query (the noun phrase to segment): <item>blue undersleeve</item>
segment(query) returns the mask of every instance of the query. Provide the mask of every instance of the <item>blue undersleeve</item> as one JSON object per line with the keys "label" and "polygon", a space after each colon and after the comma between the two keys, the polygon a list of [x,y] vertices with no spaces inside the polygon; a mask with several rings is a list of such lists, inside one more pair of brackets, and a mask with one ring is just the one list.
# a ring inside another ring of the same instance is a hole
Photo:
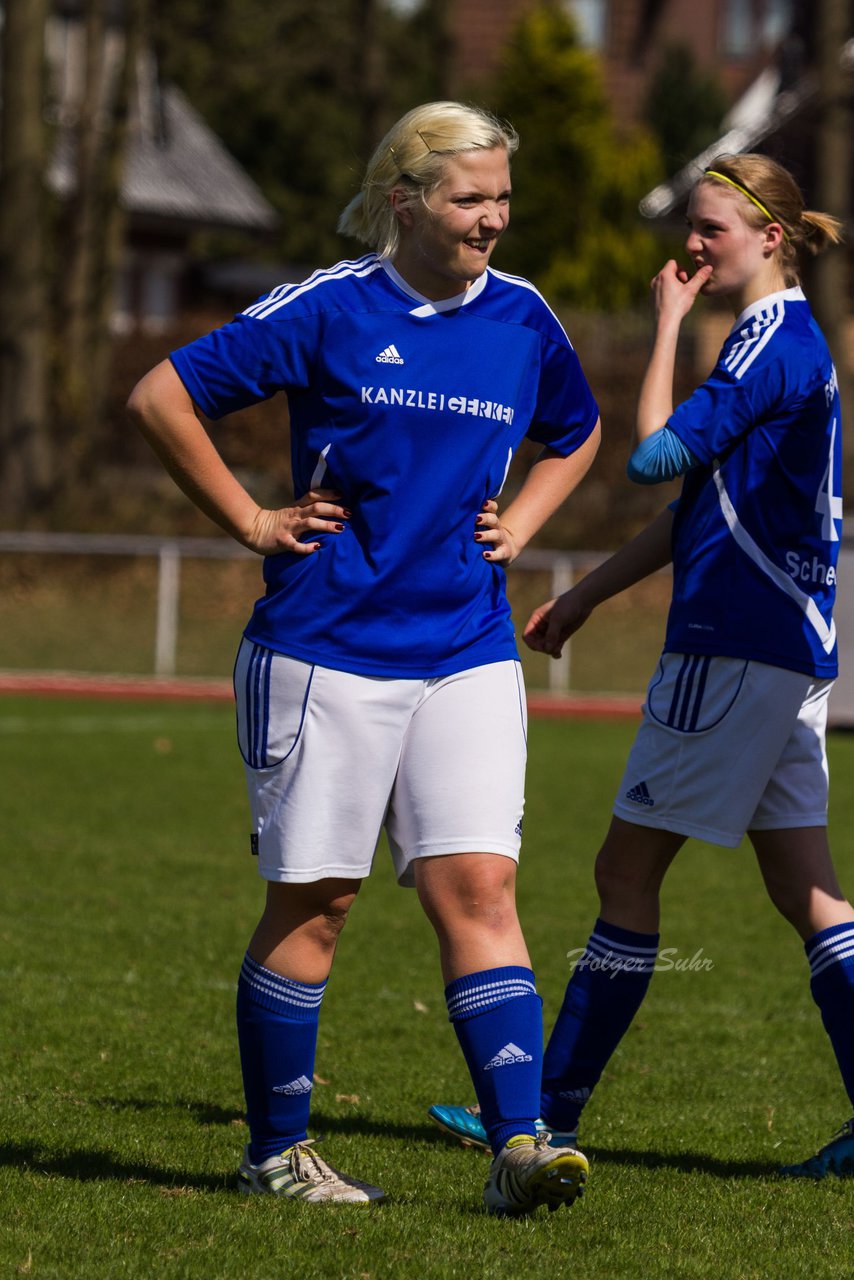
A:
{"label": "blue undersleeve", "polygon": [[627,466],[627,474],[632,481],[641,484],[651,484],[673,479],[683,474],[699,462],[671,429],[665,425],[641,442],[634,451]]}

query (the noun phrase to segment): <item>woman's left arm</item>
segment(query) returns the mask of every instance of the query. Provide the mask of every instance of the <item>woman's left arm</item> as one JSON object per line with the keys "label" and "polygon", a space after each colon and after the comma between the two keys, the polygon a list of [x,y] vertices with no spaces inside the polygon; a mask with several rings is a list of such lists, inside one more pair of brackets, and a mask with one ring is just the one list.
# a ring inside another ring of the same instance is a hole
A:
{"label": "woman's left arm", "polygon": [[682,322],[692,307],[702,287],[713,273],[710,265],[701,266],[692,277],[671,258],[652,281],[651,288],[656,320],[652,352],[642,381],[637,410],[635,428],[636,435],[635,444],[640,444],[665,425],[673,411],[673,388],[678,339]]}
{"label": "woman's left arm", "polygon": [[527,543],[574,490],[587,472],[597,452],[601,437],[601,427],[598,419],[594,429],[580,447],[567,457],[546,447],[532,466],[519,492],[499,518],[497,502],[489,500],[476,518],[475,540],[484,546],[483,558],[493,563],[510,563],[517,557]]}

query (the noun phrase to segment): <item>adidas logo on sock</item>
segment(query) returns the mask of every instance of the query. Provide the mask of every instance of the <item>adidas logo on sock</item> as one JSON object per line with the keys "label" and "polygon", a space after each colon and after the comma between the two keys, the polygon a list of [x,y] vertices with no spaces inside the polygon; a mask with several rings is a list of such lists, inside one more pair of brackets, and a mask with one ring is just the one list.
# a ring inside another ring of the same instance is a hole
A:
{"label": "adidas logo on sock", "polygon": [[626,798],[631,802],[651,807],[654,806],[655,801],[651,798],[646,782],[641,782],[626,792]]}
{"label": "adidas logo on sock", "polygon": [[592,1091],[588,1088],[581,1088],[579,1089],[572,1089],[559,1092],[558,1097],[571,1101],[584,1104],[589,1098]]}
{"label": "adidas logo on sock", "polygon": [[289,1096],[294,1096],[304,1094],[311,1092],[312,1084],[304,1074],[288,1084],[273,1087],[272,1092],[278,1094]]}
{"label": "adidas logo on sock", "polygon": [[403,365],[404,361],[394,344],[391,344],[375,357],[376,362]]}
{"label": "adidas logo on sock", "polygon": [[487,1071],[495,1068],[518,1063],[531,1062],[533,1057],[511,1042],[505,1046],[482,1068]]}

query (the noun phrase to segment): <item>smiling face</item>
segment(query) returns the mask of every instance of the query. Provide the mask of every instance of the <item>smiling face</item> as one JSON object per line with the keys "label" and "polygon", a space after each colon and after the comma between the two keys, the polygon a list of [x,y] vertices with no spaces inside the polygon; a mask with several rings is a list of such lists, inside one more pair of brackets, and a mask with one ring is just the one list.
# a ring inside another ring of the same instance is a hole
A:
{"label": "smiling face", "polygon": [[463,292],[484,273],[496,243],[509,222],[510,178],[508,156],[503,147],[465,152],[445,162],[442,179],[423,199],[403,187],[394,189],[391,199],[400,224],[400,243],[393,259],[394,266],[412,288],[426,297],[437,300],[453,297]]}
{"label": "smiling face", "polygon": [[783,235],[778,223],[769,223],[756,229],[745,220],[744,212],[749,214],[748,201],[737,192],[727,190],[713,180],[699,182],[689,198],[687,219],[690,230],[686,242],[686,249],[696,268],[711,264],[714,273],[700,290],[706,296],[720,296],[729,298],[737,314],[755,300],[786,287],[777,252]]}

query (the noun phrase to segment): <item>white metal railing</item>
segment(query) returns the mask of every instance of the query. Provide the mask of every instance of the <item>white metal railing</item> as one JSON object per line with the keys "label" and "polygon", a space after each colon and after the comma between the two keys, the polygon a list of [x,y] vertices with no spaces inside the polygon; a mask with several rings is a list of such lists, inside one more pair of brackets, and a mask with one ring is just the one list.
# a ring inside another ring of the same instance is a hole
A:
{"label": "white metal railing", "polygon": [[[176,675],[179,626],[179,605],[182,561],[187,558],[224,560],[259,559],[255,554],[230,539],[218,537],[175,537],[143,535],[0,531],[0,552],[60,555],[66,554],[156,558],[158,565],[154,674],[166,677]],[[570,552],[541,549],[527,549],[512,566],[511,573],[546,570],[550,575],[550,595],[559,595],[571,586],[579,572],[588,570],[607,557],[605,552]],[[570,687],[571,644],[566,643],[561,659],[549,663],[549,690],[562,693]]]}

